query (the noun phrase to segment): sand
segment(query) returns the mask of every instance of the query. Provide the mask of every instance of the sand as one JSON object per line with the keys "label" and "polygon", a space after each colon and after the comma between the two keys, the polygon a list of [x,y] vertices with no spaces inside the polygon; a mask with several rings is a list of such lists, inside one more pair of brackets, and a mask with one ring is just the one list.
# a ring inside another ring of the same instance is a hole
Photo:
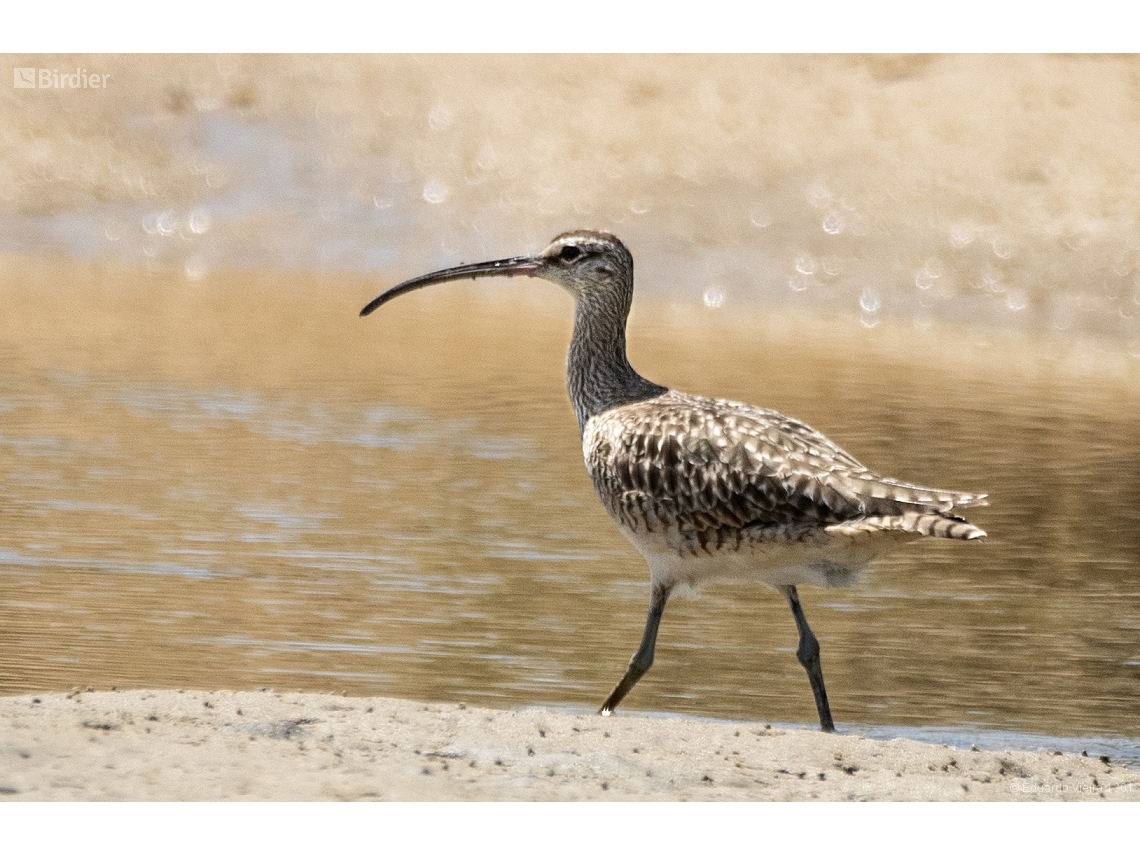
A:
{"label": "sand", "polygon": [[1023,801],[1028,800],[1140,800],[1140,771],[1112,764],[1107,758],[1026,752],[959,749],[902,739],[882,740],[752,724],[649,718],[631,712],[608,718],[544,710],[507,711],[394,699],[275,692],[187,691],[74,692],[0,698],[0,800],[409,800],[829,800]]}

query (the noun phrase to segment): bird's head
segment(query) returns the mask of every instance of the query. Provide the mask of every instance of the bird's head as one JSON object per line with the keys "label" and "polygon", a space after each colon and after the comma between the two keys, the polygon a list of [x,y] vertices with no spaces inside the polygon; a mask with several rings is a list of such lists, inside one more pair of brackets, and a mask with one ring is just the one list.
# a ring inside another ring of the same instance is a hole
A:
{"label": "bird's head", "polygon": [[619,239],[610,234],[596,231],[580,230],[561,234],[538,254],[457,266],[416,277],[392,287],[375,298],[362,309],[361,315],[365,316],[397,296],[426,286],[443,282],[493,276],[513,276],[522,275],[546,279],[563,286],[578,299],[593,300],[617,293],[621,294],[627,306],[632,292],[633,259],[629,252]]}

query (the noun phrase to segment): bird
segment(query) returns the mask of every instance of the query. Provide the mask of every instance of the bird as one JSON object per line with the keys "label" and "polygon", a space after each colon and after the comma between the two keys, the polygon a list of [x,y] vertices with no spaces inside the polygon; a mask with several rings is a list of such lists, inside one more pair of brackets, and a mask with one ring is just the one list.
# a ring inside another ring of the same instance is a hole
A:
{"label": "bird", "polygon": [[658,631],[669,596],[717,581],[756,580],[776,589],[789,604],[798,633],[797,658],[808,675],[822,731],[835,732],[821,666],[820,645],[804,614],[796,587],[809,583],[823,587],[852,585],[868,562],[904,541],[925,536],[967,541],[985,539],[986,533],[956,513],[960,509],[987,505],[986,494],[923,487],[883,475],[867,467],[815,429],[776,410],[673,390],[646,379],[632,367],[627,357],[626,328],[634,291],[633,256],[616,236],[602,231],[578,230],[562,233],[539,253],[457,266],[415,277],[387,289],[361,309],[362,318],[396,297],[430,285],[465,279],[523,276],[552,281],[569,292],[575,300],[574,325],[567,358],[566,383],[578,424],[586,468],[605,510],[649,565],[651,599],[642,638],[621,679],[598,711],[610,715],[653,664]]}

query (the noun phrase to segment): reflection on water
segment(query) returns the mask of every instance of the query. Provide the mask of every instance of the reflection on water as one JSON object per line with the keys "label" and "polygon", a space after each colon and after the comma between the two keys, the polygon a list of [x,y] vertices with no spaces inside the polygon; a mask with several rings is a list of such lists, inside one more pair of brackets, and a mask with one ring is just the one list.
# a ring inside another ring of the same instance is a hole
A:
{"label": "reflection on water", "polygon": [[[10,263],[0,281],[0,657],[0,693],[93,686],[313,689],[514,706],[546,704],[591,708],[611,689],[639,639],[648,596],[646,568],[602,511],[582,466],[577,430],[560,378],[570,323],[570,301],[546,283],[461,284],[406,298],[363,322],[354,316],[377,282],[249,276],[198,283],[70,263]],[[649,301],[637,305],[631,329],[632,360],[646,375],[680,388],[776,406],[824,430],[869,465],[918,482],[990,493],[992,505],[970,516],[991,534],[986,544],[922,542],[884,559],[852,590],[803,589],[804,605],[821,641],[834,712],[841,726],[1013,731],[1135,739],[1140,729],[1140,412],[1136,371],[1015,338],[981,344],[966,335],[922,338],[884,323],[872,330],[734,312],[692,314]],[[794,655],[795,627],[781,598],[761,586],[735,585],[670,603],[654,668],[626,702],[632,708],[739,719],[814,723],[812,695]]]}

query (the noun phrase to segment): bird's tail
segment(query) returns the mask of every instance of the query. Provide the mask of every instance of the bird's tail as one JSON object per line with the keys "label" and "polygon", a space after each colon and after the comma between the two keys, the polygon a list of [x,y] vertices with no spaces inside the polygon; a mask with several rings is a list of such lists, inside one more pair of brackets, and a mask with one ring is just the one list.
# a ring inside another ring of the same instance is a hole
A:
{"label": "bird's tail", "polygon": [[984,539],[987,533],[958,516],[946,514],[923,512],[906,512],[901,514],[872,516],[828,526],[827,530],[831,532],[851,535],[882,531],[888,531],[961,540],[971,540]]}

